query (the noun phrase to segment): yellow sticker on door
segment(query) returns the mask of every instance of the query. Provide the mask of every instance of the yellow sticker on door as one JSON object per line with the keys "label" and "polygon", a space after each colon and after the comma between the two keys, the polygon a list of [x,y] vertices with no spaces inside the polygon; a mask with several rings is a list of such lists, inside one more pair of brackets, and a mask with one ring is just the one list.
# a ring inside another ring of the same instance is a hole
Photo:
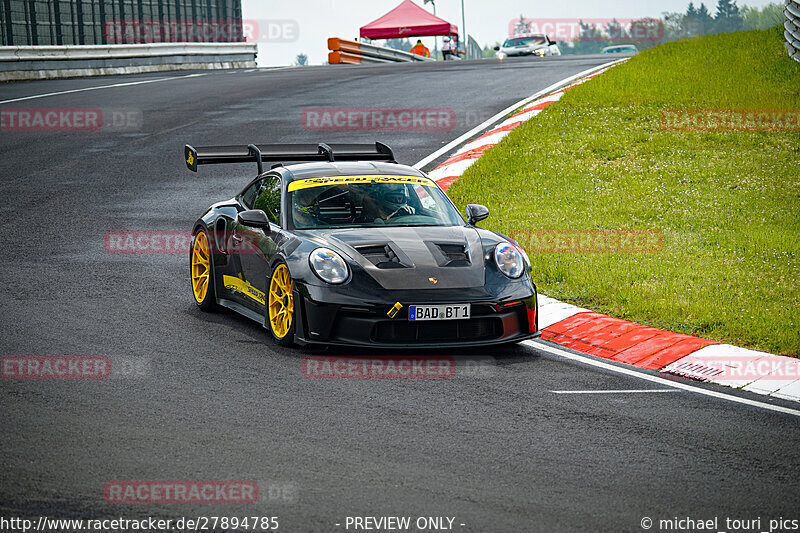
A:
{"label": "yellow sticker on door", "polygon": [[257,289],[247,282],[237,277],[225,275],[223,277],[224,288],[228,289],[242,294],[253,299],[263,305],[265,304],[265,294]]}

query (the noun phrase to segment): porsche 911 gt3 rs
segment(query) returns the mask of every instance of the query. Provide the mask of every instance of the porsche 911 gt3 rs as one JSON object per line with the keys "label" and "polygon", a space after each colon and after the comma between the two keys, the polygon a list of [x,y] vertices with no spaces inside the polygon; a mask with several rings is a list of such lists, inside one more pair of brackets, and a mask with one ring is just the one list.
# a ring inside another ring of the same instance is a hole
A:
{"label": "porsche 911 gt3 rs", "polygon": [[[279,345],[315,344],[405,348],[430,348],[511,343],[538,336],[536,287],[531,279],[529,258],[517,243],[507,237],[475,226],[489,215],[486,207],[474,204],[467,206],[465,220],[442,190],[421,171],[395,162],[392,150],[384,145],[270,145],[185,147],[185,164],[196,173],[198,165],[249,162],[258,164],[258,175],[236,197],[212,205],[194,224],[190,254],[192,294],[197,305],[206,312],[223,306],[261,323]],[[278,163],[265,172],[264,162]]]}

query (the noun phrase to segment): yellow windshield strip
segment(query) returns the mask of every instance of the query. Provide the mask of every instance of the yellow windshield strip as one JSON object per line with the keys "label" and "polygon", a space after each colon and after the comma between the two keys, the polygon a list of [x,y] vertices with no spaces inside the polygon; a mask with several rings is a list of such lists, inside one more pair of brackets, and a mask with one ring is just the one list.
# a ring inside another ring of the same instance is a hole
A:
{"label": "yellow windshield strip", "polygon": [[359,176],[340,176],[324,177],[303,179],[291,182],[288,187],[288,192],[310,188],[323,186],[347,184],[386,183],[404,183],[420,185],[428,187],[435,187],[436,185],[431,179],[422,177],[408,176],[372,175],[363,175]]}

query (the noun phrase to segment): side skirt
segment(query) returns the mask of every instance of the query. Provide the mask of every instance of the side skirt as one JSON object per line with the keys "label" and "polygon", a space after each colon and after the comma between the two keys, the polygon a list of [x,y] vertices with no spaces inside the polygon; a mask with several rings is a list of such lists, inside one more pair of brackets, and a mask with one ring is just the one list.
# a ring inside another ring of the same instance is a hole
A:
{"label": "side skirt", "polygon": [[264,315],[258,313],[236,302],[227,299],[217,298],[216,301],[218,305],[230,309],[256,322],[266,328],[265,318]]}

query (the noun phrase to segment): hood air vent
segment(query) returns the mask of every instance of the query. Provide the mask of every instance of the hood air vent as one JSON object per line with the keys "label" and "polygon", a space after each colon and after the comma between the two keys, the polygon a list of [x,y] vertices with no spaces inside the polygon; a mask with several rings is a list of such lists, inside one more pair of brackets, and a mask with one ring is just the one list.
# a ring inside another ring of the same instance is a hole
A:
{"label": "hood air vent", "polygon": [[436,260],[437,264],[441,267],[466,267],[471,265],[468,249],[465,244],[457,243],[442,243],[426,242],[427,246]]}
{"label": "hood air vent", "polygon": [[381,269],[406,268],[389,244],[384,245],[372,245],[356,247],[357,251],[377,267]]}

